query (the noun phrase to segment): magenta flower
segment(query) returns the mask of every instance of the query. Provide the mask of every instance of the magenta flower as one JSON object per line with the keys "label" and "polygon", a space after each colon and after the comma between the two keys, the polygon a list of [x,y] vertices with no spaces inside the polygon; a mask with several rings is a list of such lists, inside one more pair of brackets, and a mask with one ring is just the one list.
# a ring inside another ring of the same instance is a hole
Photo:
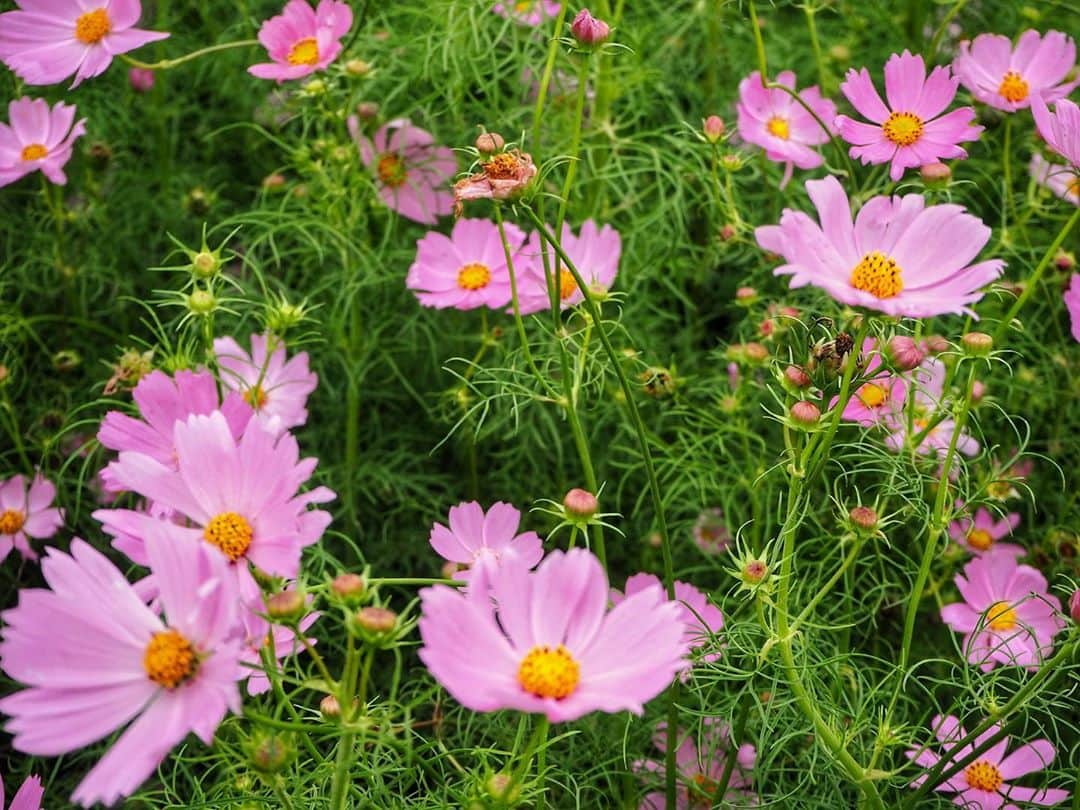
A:
{"label": "magenta flower", "polygon": [[[492,221],[480,219],[459,219],[448,236],[431,230],[417,242],[417,256],[407,275],[406,286],[415,292],[422,305],[441,309],[450,307],[465,310],[484,306],[501,310],[511,299],[511,288],[505,253],[498,228]],[[510,222],[503,226],[514,258],[520,255],[526,235]]]}
{"label": "magenta flower", "polygon": [[962,645],[969,662],[988,672],[998,664],[1023,666],[1035,671],[1052,648],[1054,637],[1064,628],[1060,600],[1048,592],[1046,578],[1033,567],[1018,563],[1013,554],[1001,553],[973,557],[954,581],[964,601],[944,605],[940,617],[952,630],[965,634]]}
{"label": "magenta flower", "polygon": [[[258,613],[247,611],[242,616],[244,627],[244,643],[238,659],[246,680],[246,690],[249,695],[255,696],[266,693],[272,687],[269,678],[263,667],[261,652],[262,648],[268,648],[272,637],[274,657],[279,661],[296,655],[303,651],[305,647],[292,628],[276,624],[272,625]],[[321,615],[317,612],[312,612],[303,617],[297,626],[301,633],[305,633]],[[307,641],[313,646],[317,643],[316,639],[308,637]]]}
{"label": "magenta flower", "polygon": [[15,0],[20,9],[0,14],[0,59],[29,85],[55,84],[74,74],[73,87],[104,72],[115,56],[168,37],[168,33],[147,31],[133,27],[141,15],[140,0]]}
{"label": "magenta flower", "polygon": [[[849,400],[842,414],[842,419],[856,422],[867,428],[882,424],[888,415],[898,408],[902,408],[906,398],[907,384],[902,375],[893,374],[883,367],[882,354],[873,338],[867,338],[862,345],[862,355],[868,360],[863,376],[870,378],[856,389],[854,394]],[[835,407],[840,397],[834,397],[830,404],[830,408]]]}
{"label": "magenta flower", "polygon": [[17,607],[5,612],[0,664],[9,677],[27,684],[28,688],[0,700],[0,711],[10,718],[5,728],[12,736],[15,749],[37,756],[56,756],[83,748],[124,726],[128,727],[76,789],[72,801],[88,807],[97,802],[111,804],[134,791],[157,767],[170,750],[192,731],[208,745],[227,711],[240,711],[238,601],[225,559],[200,544],[177,543],[152,527],[145,535],[146,557],[157,576],[165,621],[149,608],[119,570],[102,554],[80,539],[73,540],[70,556],[51,548],[41,570],[50,589],[21,590]]}
{"label": "magenta flower", "polygon": [[[797,95],[828,128],[823,128],[807,110],[786,91],[775,88],[766,88],[759,72],[755,71],[739,83],[738,118],[737,122],[738,132],[745,142],[764,148],[767,159],[785,164],[785,172],[780,187],[784,188],[791,179],[793,168],[812,169],[822,165],[823,159],[814,147],[828,142],[837,110],[832,100],[823,98],[817,86],[806,88]],[[782,71],[775,81],[795,92],[797,76],[791,71]]]}
{"label": "magenta flower", "polygon": [[980,34],[971,42],[963,42],[951,67],[962,85],[979,101],[1006,112],[1013,112],[1029,107],[1031,96],[1040,96],[1048,102],[1067,96],[1076,85],[1077,81],[1064,82],[1076,61],[1076,46],[1071,38],[1057,31],[1049,31],[1044,35],[1030,29],[1022,33],[1014,49],[1008,36],[986,33]]}
{"label": "magenta flower", "polygon": [[299,495],[298,488],[312,476],[317,459],[300,459],[296,438],[287,433],[277,438],[253,419],[237,441],[222,412],[192,416],[173,428],[177,456],[175,469],[139,452],[123,451],[114,466],[115,481],[127,489],[152,500],[156,507],[172,510],[174,517],[183,523],[164,522],[144,513],[126,509],[98,510],[93,515],[115,539],[113,545],[138,564],[147,565],[147,551],[142,538],[147,530],[163,525],[178,544],[206,542],[216,547],[233,564],[229,567],[240,581],[240,592],[249,604],[255,604],[260,594],[247,563],[275,576],[294,578],[298,572],[302,549],[318,541],[331,519],[328,512],[307,509],[308,505],[330,501],[335,494],[323,486]]}
{"label": "magenta flower", "polygon": [[[692,534],[695,544],[706,554],[717,554],[726,550],[731,543],[731,535],[722,508],[709,508],[701,512],[697,518],[692,528]],[[737,388],[737,383],[733,381],[732,388]]]}
{"label": "magenta flower", "polygon": [[[25,779],[19,789],[13,797],[8,810],[42,810],[41,805],[44,793],[40,777],[32,775]],[[5,798],[3,781],[0,777],[0,810],[5,807]]]}
{"label": "magenta flower", "polygon": [[498,14],[522,25],[537,26],[542,24],[549,19],[554,19],[559,13],[562,4],[553,0],[508,0],[508,2],[499,2],[494,5],[493,11]]}
{"label": "magenta flower", "polygon": [[[1039,739],[1020,747],[1008,755],[1010,738],[1006,736],[964,769],[935,787],[935,791],[956,793],[952,803],[971,810],[1020,810],[1014,802],[1044,806],[1053,806],[1069,798],[1070,794],[1066,790],[1051,788],[1038,789],[1009,784],[1006,780],[1012,780],[1046,768],[1053,762],[1057,751],[1047,739]],[[948,764],[965,759],[978,747],[1000,732],[1000,726],[994,725],[976,737],[974,742],[958,748],[957,743],[968,734],[956,717],[936,715],[932,722],[932,728],[944,752],[944,757],[924,748],[913,748],[905,752],[907,757],[925,769],[934,768],[943,757]],[[910,787],[919,787],[927,778],[925,774],[912,781]]]}
{"label": "magenta flower", "polygon": [[23,97],[11,101],[8,106],[10,125],[0,122],[0,187],[13,183],[30,173],[40,170],[50,182],[60,185],[66,184],[67,179],[63,168],[71,157],[74,142],[85,133],[85,118],[73,124],[76,107],[59,102],[51,108],[45,100]]}
{"label": "magenta flower", "polygon": [[[103,446],[114,451],[135,451],[148,456],[170,469],[176,469],[177,450],[174,444],[174,426],[194,414],[208,414],[220,409],[234,438],[240,438],[253,412],[237,394],[228,394],[220,404],[215,378],[208,372],[180,370],[172,377],[161,371],[155,371],[142,378],[131,393],[142,419],[137,419],[118,411],[109,411],[104,418],[97,438]],[[114,462],[101,471],[101,477],[107,491],[116,492],[123,488],[115,481]]]}
{"label": "magenta flower", "polygon": [[301,352],[286,361],[286,347],[283,341],[274,336],[253,334],[250,339],[252,349],[250,355],[231,337],[214,339],[214,350],[224,386],[242,395],[244,401],[255,410],[256,419],[275,435],[305,424],[308,416],[306,402],[309,395],[318,385],[318,376],[309,370],[307,352]]}
{"label": "magenta flower", "polygon": [[947,66],[936,67],[927,78],[923,58],[905,50],[903,54],[893,54],[884,67],[887,106],[882,101],[866,68],[849,70],[841,90],[855,109],[872,123],[859,122],[845,115],[837,116],[835,123],[841,137],[852,145],[850,156],[861,160],[864,165],[891,162],[890,178],[898,182],[906,169],[937,162],[944,158],[964,158],[968,154],[958,144],[977,139],[983,128],[972,124],[976,114],[972,107],[963,107],[941,115],[955,97],[958,84]]}
{"label": "magenta flower", "polygon": [[[689,732],[680,730],[676,758],[678,778],[675,810],[684,810],[720,806],[757,806],[758,798],[752,791],[752,771],[756,763],[756,748],[750,743],[741,744],[734,753],[735,758],[723,796],[717,795],[732,752],[728,724],[713,718],[705,718],[702,723],[701,739],[697,744]],[[663,791],[655,791],[645,795],[638,810],[670,810]],[[663,759],[636,761],[633,769],[654,774],[658,780],[663,779],[666,772]],[[667,725],[663,722],[658,724],[652,743],[663,753],[667,750]]]}
{"label": "magenta flower", "polygon": [[155,82],[155,71],[150,69],[131,67],[128,73],[129,83],[133,90],[139,93],[147,93],[151,91]]}
{"label": "magenta flower", "polygon": [[481,505],[474,501],[462,503],[450,509],[448,518],[449,528],[439,523],[433,524],[429,539],[434,550],[447,561],[469,567],[457,572],[453,578],[470,582],[469,587],[484,591],[488,589],[493,574],[504,565],[521,565],[531,570],[543,557],[542,539],[533,531],[518,534],[521,513],[509,503],[497,502],[485,513]]}
{"label": "magenta flower", "polygon": [[24,559],[35,560],[39,557],[30,546],[28,538],[45,539],[52,537],[63,524],[63,511],[51,506],[56,496],[56,486],[37,473],[27,489],[25,476],[16,475],[0,483],[0,563],[13,549],[18,550]]}
{"label": "magenta flower", "polygon": [[666,601],[662,589],[650,586],[607,611],[608,581],[597,557],[582,548],[553,552],[532,572],[521,565],[500,567],[492,576],[490,594],[472,588],[467,594],[443,585],[421,590],[422,614],[418,624],[423,642],[419,655],[433,676],[457,700],[472,711],[488,712],[505,709],[544,714],[553,722],[571,721],[593,711],[643,713],[643,705],[665,689],[684,665],[683,658],[687,650],[679,605]]}
{"label": "magenta flower", "polygon": [[997,521],[986,507],[980,507],[976,510],[974,518],[962,518],[951,522],[949,526],[949,534],[952,539],[975,555],[982,555],[990,553],[1007,553],[1017,557],[1022,556],[1027,552],[1023,547],[1008,543],[998,543],[997,541],[1011,534],[1019,524],[1021,519],[1019,513],[1011,513]]}
{"label": "magenta flower", "polygon": [[[621,239],[619,233],[609,225],[599,228],[594,221],[588,220],[582,224],[579,235],[575,236],[569,225],[564,223],[559,243],[590,288],[590,292],[600,296],[605,295],[614,283],[621,255]],[[550,300],[542,257],[542,240],[538,232],[533,232],[524,250],[521,266],[515,265],[519,282],[519,302],[522,315],[550,309]],[[558,293],[562,309],[582,302],[584,298],[573,276],[565,266],[560,265]],[[548,249],[549,266],[553,268],[555,263],[555,252]]]}
{"label": "magenta flower", "polygon": [[1080,341],[1080,274],[1073,274],[1070,281],[1070,285],[1063,295],[1063,299],[1070,317],[1071,333],[1075,340]]}
{"label": "magenta flower", "polygon": [[981,288],[1002,274],[1004,262],[996,259],[970,264],[992,235],[990,228],[956,204],[926,205],[923,195],[877,196],[864,204],[853,223],[848,197],[838,181],[832,176],[806,182],[807,191],[819,214],[820,226],[804,213],[785,209],[779,224],[756,228],[757,243],[765,250],[781,255],[787,262],[774,270],[776,275],[791,275],[793,289],[810,284],[822,288],[839,303],[866,307],[895,316],[920,318],[949,313],[975,315],[969,306],[982,298]]}
{"label": "magenta flower", "polygon": [[435,144],[431,134],[415,126],[407,119],[396,119],[383,125],[370,140],[361,132],[358,117],[350,116],[347,123],[350,134],[357,144],[362,161],[374,175],[379,194],[385,204],[400,215],[426,225],[436,225],[438,217],[448,215],[453,209],[453,195],[447,188],[457,170],[457,162],[451,149]]}
{"label": "magenta flower", "polygon": [[1042,155],[1037,152],[1032,155],[1029,165],[1029,171],[1036,183],[1048,189],[1056,196],[1075,205],[1080,206],[1080,175],[1075,168],[1064,165],[1047,161]]}
{"label": "magenta flower", "polygon": [[1039,94],[1032,96],[1031,107],[1037,130],[1050,148],[1065,158],[1076,170],[1080,172],[1080,108],[1076,103],[1064,98],[1057,100],[1053,113],[1049,109],[1046,103]]}
{"label": "magenta flower", "polygon": [[[944,386],[947,370],[943,362],[936,358],[928,358],[921,366],[905,375],[908,393],[914,392],[914,401],[909,407],[902,402],[893,402],[891,407],[883,416],[882,424],[891,432],[885,439],[885,446],[896,452],[901,452],[909,442],[922,436],[916,449],[921,455],[944,454],[949,447],[956,429],[956,420],[949,416],[939,421],[934,416],[944,408]],[[979,442],[964,431],[957,439],[956,450],[964,455],[973,456],[980,450]],[[911,408],[912,424],[914,435],[908,436],[908,407]]]}
{"label": "magenta flower", "polygon": [[321,0],[315,9],[305,0],[289,0],[281,14],[265,21],[260,28],[258,38],[273,61],[250,66],[247,71],[258,78],[275,80],[279,83],[304,77],[326,68],[340,54],[342,47],[341,39],[348,33],[353,21],[352,11],[347,3],[334,0]]}

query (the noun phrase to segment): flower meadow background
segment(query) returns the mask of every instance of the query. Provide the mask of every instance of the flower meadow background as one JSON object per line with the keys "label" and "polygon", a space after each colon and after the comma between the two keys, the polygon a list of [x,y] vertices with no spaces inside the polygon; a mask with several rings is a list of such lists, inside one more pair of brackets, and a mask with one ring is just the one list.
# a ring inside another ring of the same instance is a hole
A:
{"label": "flower meadow background", "polygon": [[1078,807],[1078,414],[1080,117],[1075,42],[1080,16],[1070,3],[631,2],[336,2],[142,3],[135,0],[22,0],[0,4],[0,490],[0,772],[11,809],[78,806],[347,808]]}

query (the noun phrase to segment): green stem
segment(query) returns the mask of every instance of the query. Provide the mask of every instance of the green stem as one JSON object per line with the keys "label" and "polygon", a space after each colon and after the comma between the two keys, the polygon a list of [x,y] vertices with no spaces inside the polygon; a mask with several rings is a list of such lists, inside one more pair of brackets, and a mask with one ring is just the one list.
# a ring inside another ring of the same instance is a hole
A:
{"label": "green stem", "polygon": [[[807,23],[808,31],[816,62],[819,84],[823,93],[827,93],[829,89],[825,65],[818,35],[815,16],[818,10],[810,2],[806,2],[803,8]],[[827,126],[824,131],[830,132]]]}
{"label": "green stem", "polygon": [[125,54],[120,55],[122,59],[133,67],[150,70],[168,70],[205,55],[230,49],[260,45],[259,40],[253,39],[220,44],[203,48],[178,58],[162,60],[155,63],[146,63]]}
{"label": "green stem", "polygon": [[1003,233],[1007,231],[1008,224],[1012,213],[1012,192],[1013,188],[1011,166],[1011,138],[1013,115],[1007,115],[1004,124],[1004,143],[1002,161],[1004,189],[1004,196],[1001,213],[1002,219],[1001,229]]}
{"label": "green stem", "polygon": [[768,73],[765,49],[760,24],[758,19],[754,2],[751,0],[748,4],[749,15],[751,20],[758,64],[760,74],[763,83],[768,81]]}
{"label": "green stem", "polygon": [[862,538],[853,539],[851,548],[841,565],[808,603],[792,623],[791,632],[796,633],[799,627],[810,615],[818,603],[826,596],[849,569],[853,563],[862,547]]}
{"label": "green stem", "polygon": [[543,112],[559,46],[560,38],[569,6],[567,3],[562,3],[555,24],[555,32],[550,41],[544,68],[539,87],[534,111],[531,149],[539,151],[541,123],[543,119]]}
{"label": "green stem", "polygon": [[929,64],[935,61],[935,57],[937,53],[942,39],[950,23],[966,4],[969,0],[958,0],[946,15],[930,41],[929,48],[925,54],[926,59]]}

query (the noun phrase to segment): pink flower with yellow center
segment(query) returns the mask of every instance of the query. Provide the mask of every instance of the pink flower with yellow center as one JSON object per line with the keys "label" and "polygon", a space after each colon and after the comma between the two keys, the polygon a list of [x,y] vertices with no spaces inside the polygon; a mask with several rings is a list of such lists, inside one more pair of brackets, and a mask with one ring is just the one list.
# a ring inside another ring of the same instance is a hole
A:
{"label": "pink flower with yellow center", "polygon": [[[258,613],[246,610],[242,616],[244,631],[244,644],[239,656],[239,663],[246,678],[246,690],[249,695],[255,696],[266,693],[271,687],[271,683],[263,664],[262,650],[271,650],[271,639],[274,658],[279,662],[298,654],[306,649],[302,641],[291,627],[276,624],[272,625]],[[312,612],[303,617],[296,628],[304,635],[320,616],[319,612]],[[318,642],[315,638],[307,638],[308,643],[313,646]]]}
{"label": "pink flower with yellow center", "polygon": [[594,711],[643,713],[644,704],[664,690],[683,667],[687,647],[679,605],[667,601],[661,588],[651,585],[608,611],[608,581],[598,558],[582,548],[552,553],[532,572],[522,565],[501,566],[492,576],[489,593],[471,588],[467,594],[444,585],[421,590],[422,614],[418,624],[423,644],[419,656],[434,677],[460,703],[473,711],[486,712],[508,709],[544,714],[553,722],[568,722]]}
{"label": "pink flower with yellow center", "polygon": [[[739,83],[738,120],[738,131],[743,140],[764,149],[768,159],[785,164],[785,172],[780,188],[785,187],[792,176],[793,168],[812,169],[822,165],[823,159],[814,147],[828,142],[837,113],[836,104],[822,96],[818,86],[806,88],[798,93],[798,97],[809,107],[810,112],[790,94],[779,88],[766,88],[759,72],[755,71]],[[775,81],[794,92],[796,88],[796,75],[790,71],[782,71]]]}
{"label": "pink flower with yellow center", "polygon": [[63,168],[71,158],[74,142],[85,133],[85,118],[73,124],[77,109],[60,101],[51,108],[45,100],[22,97],[9,103],[9,124],[0,123],[0,187],[10,184],[35,171],[41,171],[50,182],[60,185],[66,184],[66,176]]}
{"label": "pink flower with yellow center", "polygon": [[[422,305],[439,309],[452,308],[466,310],[484,306],[500,310],[511,301],[510,277],[504,248],[497,225],[489,220],[477,219],[460,219],[454,224],[450,237],[432,230],[418,241],[416,258],[407,273],[406,286],[415,292]],[[514,266],[525,262],[521,255],[526,236],[522,230],[508,222],[504,227]]]}
{"label": "pink flower with yellow center", "polygon": [[[621,254],[621,236],[611,225],[598,226],[592,219],[581,224],[579,235],[575,235],[569,225],[564,222],[560,245],[581,275],[592,294],[605,296],[613,284],[618,271]],[[515,265],[518,273],[520,310],[523,315],[550,309],[551,301],[543,262],[542,239],[538,232],[533,232],[522,252],[523,258],[521,266]],[[581,303],[584,297],[573,276],[565,266],[560,265],[557,284],[560,307],[564,308]],[[548,248],[549,266],[553,272],[555,262],[555,252]]]}
{"label": "pink flower with yellow center", "polygon": [[[695,810],[716,807],[739,807],[756,806],[759,798],[752,792],[752,772],[756,763],[756,749],[751,743],[743,743],[733,752],[728,725],[715,717],[702,720],[702,730],[696,742],[691,732],[679,730],[676,763],[679,776],[677,787],[675,810]],[[659,782],[666,774],[664,760],[638,760],[633,766],[635,771],[652,774]],[[665,793],[661,790],[646,794],[637,810],[668,810]],[[667,751],[667,724],[660,722],[653,737],[654,746],[662,753]],[[729,773],[726,788],[722,796],[718,795],[725,772]],[[732,755],[736,761],[728,766]]]}
{"label": "pink flower with yellow center", "polygon": [[[916,451],[923,455],[940,455],[946,452],[957,428],[955,419],[950,414],[940,419],[941,414],[946,407],[945,382],[947,371],[945,364],[938,358],[929,358],[914,370],[903,375],[907,389],[907,394],[904,402],[893,402],[881,422],[889,432],[884,441],[887,448],[900,453],[911,443],[917,442]],[[957,436],[956,451],[964,455],[973,456],[980,450],[980,443],[966,431]],[[913,397],[913,402],[907,403],[907,396]],[[909,436],[909,419],[912,432]]]}
{"label": "pink flower with yellow center", "polygon": [[56,496],[56,487],[39,474],[35,475],[28,488],[24,475],[16,475],[0,483],[0,563],[15,548],[26,560],[35,560],[39,557],[29,544],[28,538],[45,539],[52,537],[63,524],[63,511],[51,506]]}
{"label": "pink flower with yellow center", "polygon": [[[858,386],[846,405],[842,415],[842,419],[856,422],[867,428],[882,424],[890,413],[902,406],[906,398],[907,384],[902,375],[893,374],[883,367],[883,358],[875,339],[867,338],[862,345],[862,355],[867,361],[866,367],[862,375],[867,380]],[[839,397],[835,397],[830,404],[830,409],[838,403]]]}
{"label": "pink flower with yellow center", "polygon": [[495,13],[512,20],[521,25],[534,27],[558,16],[561,7],[560,3],[553,0],[509,0],[495,4],[492,9]]}
{"label": "pink flower with yellow center", "polygon": [[[1071,797],[1067,790],[1052,788],[1036,788],[1010,784],[1014,780],[1050,767],[1057,752],[1047,739],[1039,739],[1021,746],[1009,754],[1010,738],[1007,734],[958,773],[933,787],[935,791],[958,794],[953,798],[953,804],[972,810],[1019,810],[1017,803],[1027,806],[1055,806]],[[1001,727],[995,724],[966,744],[957,744],[969,734],[956,717],[936,715],[930,725],[945,755],[940,755],[924,747],[908,749],[905,756],[925,770],[931,770],[943,760],[948,764],[967,759],[972,752],[1000,733]],[[925,773],[911,782],[911,788],[920,787],[927,779]]]}
{"label": "pink flower with yellow center", "polygon": [[779,225],[758,227],[755,232],[759,246],[784,258],[786,262],[773,272],[778,275],[792,275],[792,288],[813,284],[842,304],[865,307],[894,316],[919,318],[948,313],[975,315],[969,306],[982,298],[981,289],[1000,275],[1005,263],[997,259],[971,264],[991,236],[991,229],[956,204],[926,205],[923,195],[879,196],[867,201],[853,219],[849,201],[836,177],[806,182],[806,190],[818,212],[820,225],[804,213],[785,208]]}
{"label": "pink flower with yellow center", "polygon": [[147,559],[159,582],[159,599],[165,619],[149,608],[119,570],[106,557],[79,538],[71,544],[71,557],[52,548],[41,566],[48,589],[22,589],[17,607],[4,612],[0,664],[7,675],[29,687],[0,700],[0,711],[9,718],[4,730],[13,735],[13,748],[35,756],[55,756],[82,749],[119,729],[126,728],[77,787],[71,800],[86,807],[97,803],[112,804],[131,793],[156,770],[169,751],[193,731],[207,745],[228,711],[239,712],[240,645],[239,602],[225,559],[201,544],[184,544],[151,529],[144,535]]}
{"label": "pink flower with yellow center", "polygon": [[996,519],[986,507],[980,507],[976,510],[974,518],[966,517],[951,522],[949,526],[949,535],[957,543],[976,555],[982,555],[992,553],[1007,553],[1017,557],[1023,556],[1026,552],[1024,548],[1014,544],[997,542],[1003,538],[1011,534],[1021,521],[1019,513],[1010,513],[1000,520]]}
{"label": "pink flower with yellow center", "polygon": [[1076,80],[1065,82],[1076,63],[1076,46],[1071,38],[1057,31],[1049,31],[1044,35],[1035,30],[1026,30],[1019,38],[1014,49],[1009,37],[988,33],[979,34],[972,42],[962,42],[951,67],[961,83],[978,101],[1007,112],[1013,112],[1030,106],[1032,96],[1038,95],[1048,102],[1067,96],[1077,84]]}
{"label": "pink flower with yellow center", "polygon": [[463,502],[450,509],[448,517],[449,527],[439,523],[433,525],[429,540],[433,549],[446,560],[466,567],[454,574],[454,578],[467,581],[471,587],[486,591],[493,573],[504,565],[523,565],[528,568],[534,567],[543,557],[542,539],[533,531],[518,534],[521,512],[509,503],[495,502],[486,513],[478,502]]}
{"label": "pink flower with yellow center", "polygon": [[1046,579],[1037,569],[1019,563],[1011,553],[975,556],[954,579],[963,601],[945,605],[941,610],[941,619],[953,630],[964,634],[962,648],[969,662],[987,672],[999,664],[1021,666],[1035,671],[1052,650],[1054,637],[1064,629],[1060,600],[1048,592]]}
{"label": "pink flower with yellow center", "polygon": [[976,114],[972,107],[959,108],[943,114],[955,97],[958,81],[946,66],[936,67],[927,78],[925,64],[921,56],[912,56],[906,49],[903,54],[893,54],[884,67],[887,106],[881,99],[866,68],[850,70],[840,88],[855,110],[872,123],[859,122],[845,115],[837,116],[835,123],[841,137],[852,145],[850,155],[866,164],[891,163],[890,178],[898,182],[907,168],[923,166],[947,158],[965,158],[968,154],[958,144],[977,139],[983,128],[972,124]]}
{"label": "pink flower with yellow center", "polygon": [[305,0],[290,0],[279,15],[266,20],[259,29],[258,38],[273,61],[250,66],[247,71],[257,77],[282,82],[307,76],[315,72],[323,70],[338,57],[342,48],[341,40],[348,33],[353,21],[352,11],[347,3],[334,0],[321,0],[315,9]]}

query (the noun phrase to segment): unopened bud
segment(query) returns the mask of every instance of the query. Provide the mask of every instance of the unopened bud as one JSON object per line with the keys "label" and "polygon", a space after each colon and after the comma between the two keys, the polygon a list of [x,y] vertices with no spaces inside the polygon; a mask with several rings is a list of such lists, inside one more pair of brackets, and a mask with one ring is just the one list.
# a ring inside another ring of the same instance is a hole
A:
{"label": "unopened bud", "polygon": [[208,278],[217,273],[221,265],[219,258],[212,252],[204,250],[195,254],[191,262],[191,269],[192,273],[201,278]]}
{"label": "unopened bud", "polygon": [[735,295],[736,304],[744,305],[748,305],[759,299],[758,293],[755,288],[747,286],[737,288]]}
{"label": "unopened bud", "polygon": [[980,332],[969,332],[962,337],[961,341],[964,348],[970,355],[977,356],[985,356],[989,354],[993,347],[993,338],[988,334]]}
{"label": "unopened bud", "polygon": [[785,370],[784,375],[786,381],[793,387],[797,389],[804,389],[811,385],[811,379],[804,369],[790,364]]}
{"label": "unopened bud", "polygon": [[571,25],[571,32],[578,43],[590,47],[598,46],[607,40],[611,33],[609,25],[605,22],[594,17],[588,10],[583,8],[576,16]]}
{"label": "unopened bud", "polygon": [[920,169],[920,175],[924,183],[931,188],[941,188],[947,186],[951,178],[952,174],[950,167],[944,163],[938,162],[923,165]]}
{"label": "unopened bud", "polygon": [[581,488],[575,488],[568,491],[563,500],[563,505],[569,517],[587,520],[597,513],[598,503],[595,495]]}
{"label": "unopened bud", "polygon": [[742,571],[743,579],[749,584],[756,585],[764,581],[769,572],[768,566],[764,560],[756,559],[747,562],[744,566]]}
{"label": "unopened bud", "polygon": [[794,403],[791,407],[790,413],[791,417],[796,423],[807,426],[811,426],[815,425],[819,422],[821,415],[820,409],[814,403],[805,400],[801,400]]}
{"label": "unopened bud", "polygon": [[130,85],[136,92],[143,93],[149,92],[153,88],[155,80],[155,72],[149,69],[132,67],[129,71],[128,76]]}
{"label": "unopened bud", "polygon": [[720,164],[726,171],[733,172],[737,171],[742,167],[743,163],[742,159],[738,154],[732,153],[721,156]]}
{"label": "unopened bud", "polygon": [[311,95],[320,95],[326,92],[327,88],[326,82],[321,79],[317,78],[308,81],[304,84],[302,89],[307,93]]}
{"label": "unopened bud", "polygon": [[875,510],[869,507],[863,506],[856,506],[850,510],[849,517],[853,525],[862,530],[871,531],[877,528],[879,518]]}
{"label": "unopened bud", "polygon": [[923,344],[927,353],[936,355],[946,352],[951,348],[949,342],[943,337],[939,335],[930,335],[924,339]]}
{"label": "unopened bud", "polygon": [[521,793],[521,784],[516,784],[512,774],[501,772],[492,775],[487,781],[485,787],[490,797],[502,803],[512,805],[516,803]]}
{"label": "unopened bud", "polygon": [[268,596],[265,600],[267,613],[271,619],[291,621],[298,619],[306,612],[306,599],[303,593],[294,589],[289,589]]}
{"label": "unopened bud", "polygon": [[660,367],[651,367],[642,372],[639,376],[646,394],[656,398],[662,398],[670,395],[675,391],[676,385],[674,378],[668,369]]}
{"label": "unopened bud", "polygon": [[897,369],[903,371],[913,370],[921,364],[926,357],[913,338],[902,335],[895,335],[887,345],[887,355]]}
{"label": "unopened bud", "polygon": [[251,742],[249,751],[251,766],[255,770],[265,774],[271,774],[278,773],[288,765],[292,758],[295,750],[287,735],[271,734],[264,734]]}
{"label": "unopened bud", "polygon": [[[720,229],[718,235],[721,242],[728,242],[735,238],[737,231],[736,226],[730,223],[725,223]],[[753,289],[751,288],[739,288],[742,289]]]}
{"label": "unopened bud", "polygon": [[491,132],[484,132],[477,137],[474,143],[477,150],[483,154],[491,154],[502,151],[505,145],[505,140],[499,133]]}
{"label": "unopened bud", "polygon": [[393,631],[397,624],[397,614],[388,608],[373,606],[363,608],[356,613],[354,617],[357,627],[364,631],[375,634],[384,634]]}
{"label": "unopened bud", "polygon": [[371,72],[371,65],[367,62],[361,59],[350,59],[345,64],[345,69],[348,74],[355,77],[362,77]]}
{"label": "unopened bud", "polygon": [[743,347],[747,359],[753,362],[763,362],[767,360],[769,356],[769,350],[761,343],[752,341],[745,344]]}
{"label": "unopened bud", "polygon": [[705,137],[709,142],[714,144],[718,142],[725,132],[725,125],[723,120],[717,115],[710,115],[704,120],[703,129]]}
{"label": "unopened bud", "polygon": [[1077,262],[1075,255],[1071,252],[1059,249],[1053,258],[1054,266],[1060,271],[1070,272],[1076,268]]}
{"label": "unopened bud", "polygon": [[378,102],[365,101],[357,104],[356,109],[356,113],[359,118],[363,120],[372,120],[378,115],[380,108]]}
{"label": "unopened bud", "polygon": [[202,316],[209,315],[217,309],[217,301],[214,295],[210,291],[201,289],[197,289],[187,297],[187,304],[188,308],[192,313]]}
{"label": "unopened bud", "polygon": [[362,599],[366,592],[366,581],[361,575],[347,572],[337,575],[330,584],[330,589],[333,595],[346,602],[356,602]]}
{"label": "unopened bud", "polygon": [[333,695],[326,695],[320,702],[319,710],[322,716],[327,719],[339,718],[341,714],[341,707],[338,698]]}
{"label": "unopened bud", "polygon": [[278,172],[274,172],[264,177],[261,184],[263,189],[267,191],[276,191],[282,189],[286,183],[286,179],[284,175]]}

